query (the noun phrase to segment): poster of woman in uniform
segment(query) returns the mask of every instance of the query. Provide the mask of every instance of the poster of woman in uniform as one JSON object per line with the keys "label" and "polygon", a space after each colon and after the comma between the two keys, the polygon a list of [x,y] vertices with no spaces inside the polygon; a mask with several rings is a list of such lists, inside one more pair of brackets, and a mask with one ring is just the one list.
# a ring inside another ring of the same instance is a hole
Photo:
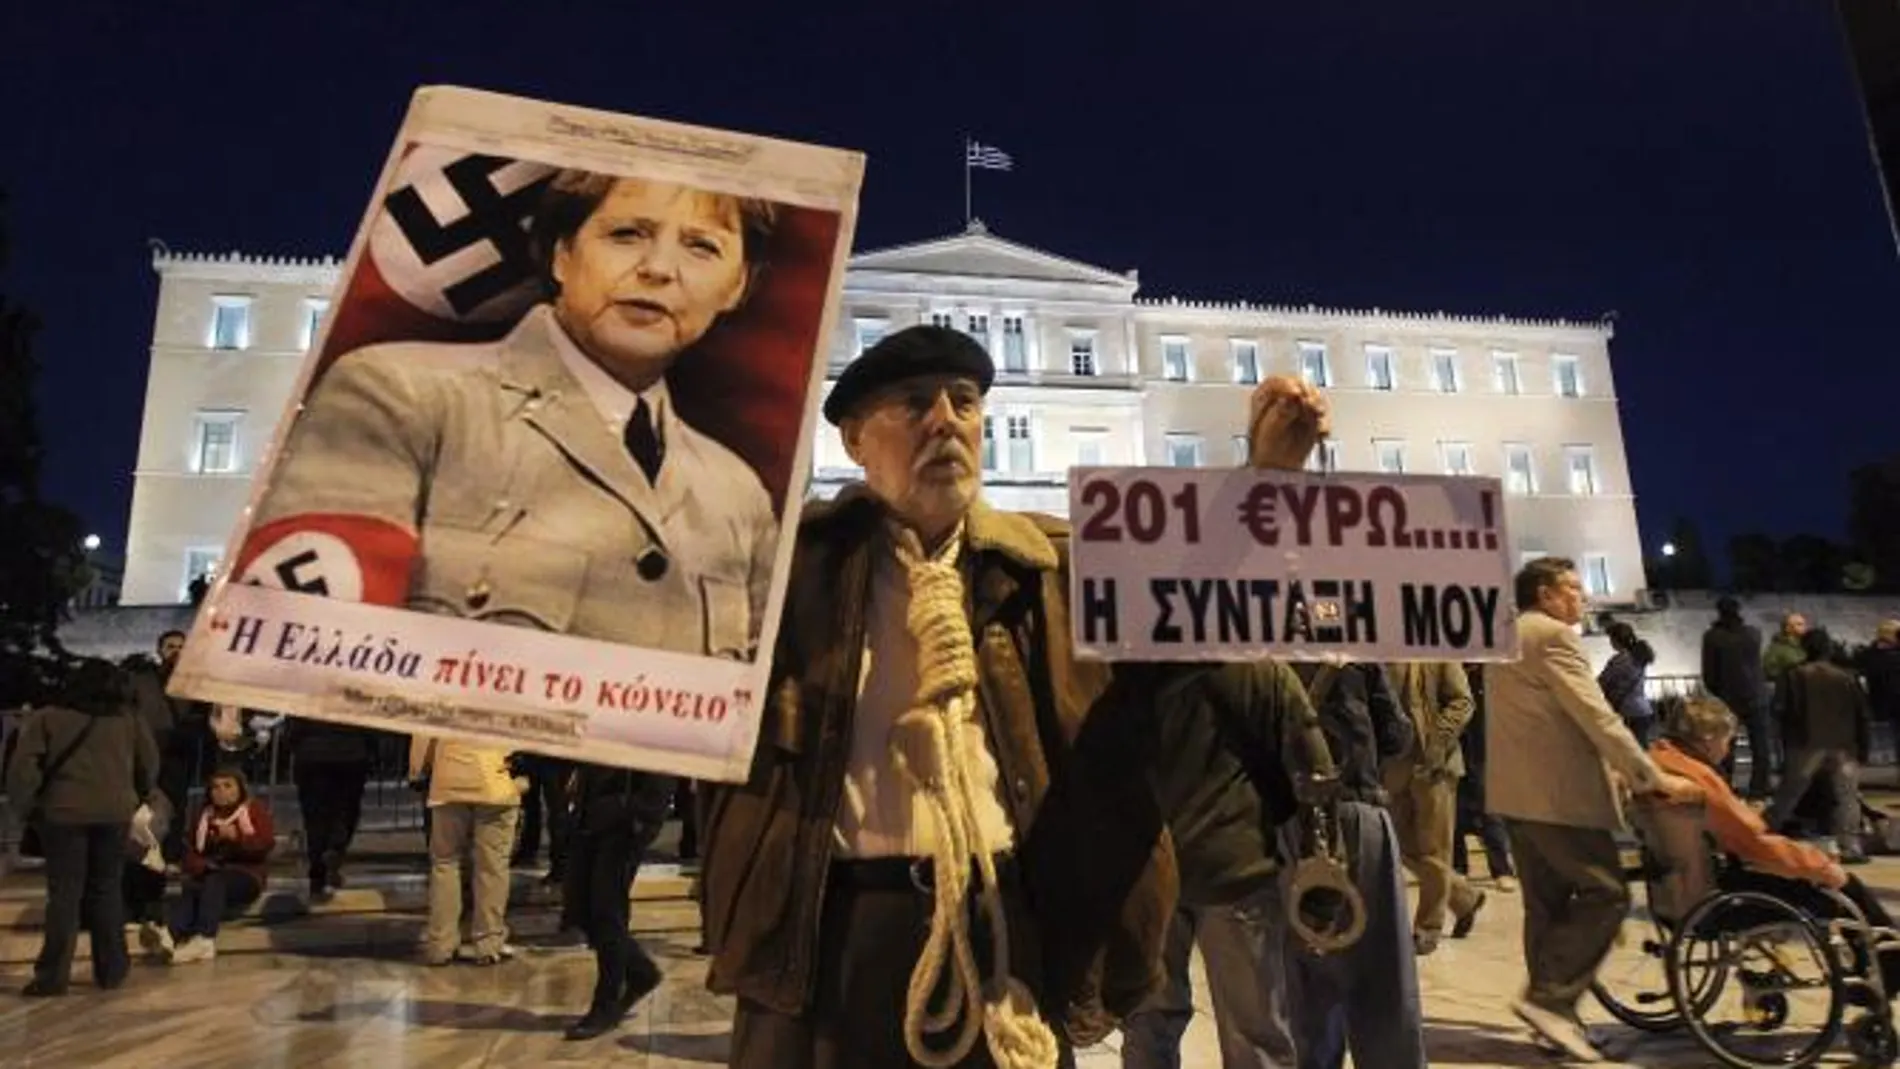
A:
{"label": "poster of woman in uniform", "polygon": [[818,386],[850,239],[863,160],[856,154],[453,89],[418,92],[242,523],[173,679],[175,693],[380,727],[495,740],[511,747],[716,779],[741,776],[748,767],[790,547],[778,534],[796,524]]}

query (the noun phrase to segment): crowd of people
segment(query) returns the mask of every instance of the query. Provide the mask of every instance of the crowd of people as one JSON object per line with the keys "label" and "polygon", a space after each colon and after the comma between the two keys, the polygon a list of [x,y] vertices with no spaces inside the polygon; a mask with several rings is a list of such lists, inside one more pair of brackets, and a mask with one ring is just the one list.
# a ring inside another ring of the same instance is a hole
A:
{"label": "crowd of people", "polygon": [[1832,836],[1845,862],[1865,860],[1865,834],[1882,830],[1883,818],[1860,802],[1857,770],[1871,757],[1873,724],[1900,725],[1900,620],[1883,620],[1868,644],[1852,650],[1800,613],[1786,613],[1776,634],[1764,645],[1758,631],[1743,620],[1737,601],[1727,597],[1718,604],[1718,617],[1703,638],[1702,662],[1704,686],[1734,712],[1747,735],[1752,763],[1747,794],[1768,804],[1767,820],[1778,828],[1801,822]]}
{"label": "crowd of people", "polygon": [[[1653,655],[1627,623],[1611,624],[1612,659],[1595,673],[1578,634],[1587,607],[1575,566],[1556,557],[1533,560],[1515,577],[1519,656],[1507,664],[1107,664],[1074,657],[1063,524],[990,508],[980,499],[982,410],[995,370],[982,346],[956,330],[923,326],[886,336],[845,369],[824,404],[865,484],[807,509],[800,525],[758,747],[746,782],[700,788],[698,893],[711,990],[736,999],[729,1064],[744,1069],[1073,1066],[1076,1050],[1120,1030],[1124,1066],[1175,1066],[1192,1008],[1188,959],[1201,949],[1225,1066],[1428,1065],[1416,961],[1481,925],[1491,894],[1521,894],[1526,987],[1512,1010],[1543,1041],[1580,1060],[1598,1057],[1576,1009],[1630,909],[1617,840],[1628,799],[1709,804],[1723,846],[1777,878],[1865,894],[1830,857],[1775,834],[1812,781],[1830,784],[1836,814],[1853,800],[1854,745],[1837,713],[1893,715],[1895,634],[1888,626],[1865,657],[1866,688],[1805,633],[1801,662],[1731,664],[1748,631],[1726,604],[1704,662],[1711,697],[1652,704],[1643,681]],[[124,901],[152,917],[152,874],[178,858],[184,887],[170,926],[151,940],[175,962],[210,957],[219,917],[262,890],[272,820],[239,773],[221,765],[188,819],[176,737],[153,725],[112,666],[86,665],[63,702],[24,728],[6,780],[10,797],[36,801],[49,872],[47,942],[28,994],[63,993],[83,909],[100,987],[124,982]],[[629,886],[679,787],[668,777],[525,758],[449,739],[413,744],[408,769],[427,800],[431,906],[419,956],[428,965],[507,961],[507,866],[539,850],[536,809],[545,809],[566,927],[584,932],[598,964],[592,1004],[568,1034],[579,1040],[609,1032],[660,982],[660,969],[628,934]],[[313,898],[341,887],[365,762],[346,728],[291,722]],[[1248,426],[1253,466],[1294,471],[1330,428],[1326,399],[1309,384],[1276,376],[1256,391]],[[1755,795],[1773,790],[1771,722],[1781,725],[1786,775],[1765,820],[1730,791],[1724,769],[1738,724],[1750,733]],[[1477,835],[1489,864],[1479,880],[1464,847]],[[1844,862],[1860,853],[1837,825]]]}
{"label": "crowd of people", "polygon": [[[279,838],[269,801],[252,791],[251,776],[269,762],[251,731],[260,725],[280,728],[300,812],[307,899],[321,904],[346,885],[346,865],[383,735],[338,723],[254,715],[166,694],[185,635],[169,630],[157,640],[156,659],[82,660],[71,669],[56,701],[25,716],[9,736],[4,788],[24,831],[21,851],[42,857],[48,886],[43,947],[24,995],[47,998],[67,993],[79,932],[89,933],[93,979],[101,990],[121,986],[130,969],[129,934],[154,961],[181,966],[216,958],[219,927],[263,897]],[[582,935],[600,958],[600,979],[589,1009],[568,1032],[581,1040],[611,1031],[659,981],[659,970],[628,934],[629,894],[639,863],[675,803],[690,811],[690,784],[667,777],[575,764],[442,739],[407,739],[409,784],[421,794],[429,865],[428,915],[417,956],[426,965],[495,965],[514,957],[505,922],[512,868],[535,864],[546,827],[552,864],[546,882],[563,890],[563,928]]]}

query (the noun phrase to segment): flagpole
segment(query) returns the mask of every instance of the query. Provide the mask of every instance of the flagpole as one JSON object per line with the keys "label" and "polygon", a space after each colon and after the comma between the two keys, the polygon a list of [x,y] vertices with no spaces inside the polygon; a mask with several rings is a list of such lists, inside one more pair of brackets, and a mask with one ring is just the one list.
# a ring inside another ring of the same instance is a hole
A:
{"label": "flagpole", "polygon": [[970,141],[966,134],[964,159],[965,179],[965,225],[967,230],[973,216],[972,203],[972,184],[970,158]]}

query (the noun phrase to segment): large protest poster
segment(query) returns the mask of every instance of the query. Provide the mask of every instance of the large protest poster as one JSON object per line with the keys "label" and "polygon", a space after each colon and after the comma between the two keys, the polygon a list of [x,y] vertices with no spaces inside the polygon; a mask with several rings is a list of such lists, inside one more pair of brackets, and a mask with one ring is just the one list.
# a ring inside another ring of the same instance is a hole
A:
{"label": "large protest poster", "polygon": [[399,731],[458,736],[543,753],[711,779],[742,779],[750,765],[790,557],[812,429],[864,168],[859,154],[449,87],[417,92],[351,249],[324,324],[171,684],[176,695]]}
{"label": "large protest poster", "polygon": [[1101,660],[1244,660],[1267,656],[1289,659],[1505,661],[1517,658],[1511,567],[1500,483],[1492,478],[1165,468],[1078,468],[1071,471],[1072,609],[1080,657]]}

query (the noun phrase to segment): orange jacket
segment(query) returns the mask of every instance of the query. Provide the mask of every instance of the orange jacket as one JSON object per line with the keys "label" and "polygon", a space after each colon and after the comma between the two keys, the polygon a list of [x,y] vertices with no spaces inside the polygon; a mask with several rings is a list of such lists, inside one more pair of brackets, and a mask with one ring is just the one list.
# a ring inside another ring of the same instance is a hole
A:
{"label": "orange jacket", "polygon": [[1688,778],[1702,787],[1706,794],[1706,828],[1722,851],[1732,854],[1750,867],[1773,875],[1818,882],[1831,866],[1831,859],[1819,849],[1771,832],[1760,814],[1734,793],[1719,771],[1665,739],[1652,744],[1650,752],[1656,764],[1666,771]]}

